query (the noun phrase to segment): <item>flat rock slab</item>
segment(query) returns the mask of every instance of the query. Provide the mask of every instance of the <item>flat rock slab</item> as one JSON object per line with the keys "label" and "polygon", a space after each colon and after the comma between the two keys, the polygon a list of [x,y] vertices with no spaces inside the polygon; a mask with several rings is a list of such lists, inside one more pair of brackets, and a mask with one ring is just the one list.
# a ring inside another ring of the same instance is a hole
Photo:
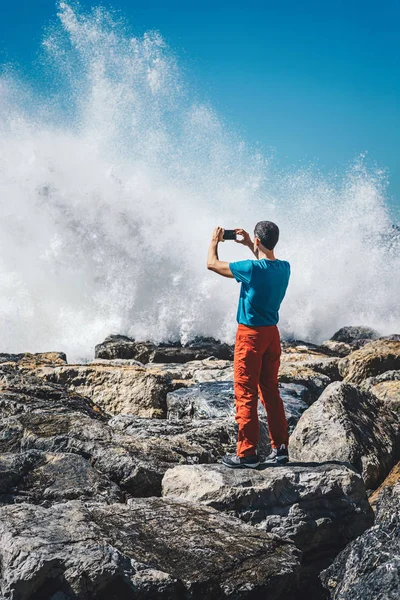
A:
{"label": "flat rock slab", "polygon": [[374,526],[352,542],[341,552],[330,567],[321,574],[321,579],[330,594],[330,598],[337,600],[397,600],[400,596],[400,462],[391,472],[385,481],[369,500],[376,510],[376,518]]}
{"label": "flat rock slab", "polygon": [[290,453],[293,460],[302,461],[318,461],[337,460],[351,463],[363,476],[367,489],[375,489],[395,464],[399,434],[398,418],[390,408],[372,394],[346,382],[334,382],[328,386],[321,396],[300,418],[290,438]]}
{"label": "flat rock slab", "polygon": [[292,544],[255,529],[210,508],[156,498],[130,500],[129,505],[116,504],[105,505],[75,501],[55,505],[49,509],[25,504],[0,508],[0,557],[2,567],[0,585],[2,597],[17,600],[28,600],[32,598],[53,598],[91,600],[95,598],[99,600],[175,600],[182,597],[191,600],[247,599],[266,598],[270,600],[294,600],[299,572],[299,552]]}
{"label": "flat rock slab", "polygon": [[167,471],[163,479],[163,496],[204,504],[229,513],[264,530],[292,540],[304,553],[305,563],[333,558],[346,544],[364,531],[373,523],[373,513],[369,505],[362,479],[355,470],[342,464],[296,465],[289,464],[285,466],[262,465],[259,469],[244,469],[236,470],[217,465],[179,466]]}

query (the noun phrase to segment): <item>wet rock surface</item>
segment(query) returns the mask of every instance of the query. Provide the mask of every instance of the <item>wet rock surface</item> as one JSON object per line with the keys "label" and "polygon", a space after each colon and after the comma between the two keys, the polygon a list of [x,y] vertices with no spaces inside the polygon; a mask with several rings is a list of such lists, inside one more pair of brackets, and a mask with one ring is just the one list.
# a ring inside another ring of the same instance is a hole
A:
{"label": "wet rock surface", "polygon": [[210,506],[233,515],[265,531],[274,533],[283,538],[292,540],[303,553],[303,565],[311,565],[318,572],[350,541],[359,535],[373,523],[373,513],[368,502],[362,478],[351,467],[341,464],[290,464],[285,466],[262,465],[258,470],[230,470],[218,465],[178,466],[167,471],[163,480],[163,496],[177,498]]}
{"label": "wet rock surface", "polygon": [[[172,420],[226,418],[235,414],[235,404],[233,382],[207,382],[176,390],[167,394],[167,418]],[[303,399],[308,397],[307,387],[296,384],[280,384],[280,393],[284,404],[290,432],[293,430],[301,415],[309,407]],[[266,412],[260,401],[258,410],[260,420],[266,422]]]}
{"label": "wet rock surface", "polygon": [[374,526],[369,529],[345,548],[338,556],[330,567],[321,573],[322,584],[329,590],[329,597],[335,600],[375,600],[379,598],[387,600],[395,600],[399,599],[400,583],[400,465],[398,464],[392,471],[383,484],[371,498],[371,503],[376,512],[376,518]]}
{"label": "wet rock surface", "polygon": [[395,414],[388,406],[371,394],[362,390],[356,386],[345,382],[336,382],[329,385],[318,400],[302,415],[290,439],[290,452],[292,460],[301,461],[314,461],[337,460],[349,462],[361,472],[367,488],[372,489],[378,485],[388,473],[396,459],[398,451],[399,433],[398,420]]}
{"label": "wet rock surface", "polygon": [[0,555],[2,567],[1,590],[3,597],[24,600],[29,598],[96,599],[116,598],[120,600],[189,598],[195,600],[233,598],[267,597],[272,600],[283,598],[294,599],[299,571],[298,552],[293,545],[276,537],[259,531],[209,508],[155,498],[130,500],[129,505],[72,502],[54,505],[51,509],[30,505],[7,506],[0,508]]}
{"label": "wet rock surface", "polygon": [[112,359],[135,359],[143,363],[147,363],[151,362],[158,363],[182,363],[194,360],[204,359],[213,356],[216,358],[232,360],[233,356],[233,348],[227,344],[222,343],[212,338],[196,338],[185,346],[178,342],[170,342],[166,344],[155,345],[151,342],[139,342],[129,337],[116,335],[112,335],[107,337],[104,342],[96,346],[95,351],[95,358]]}

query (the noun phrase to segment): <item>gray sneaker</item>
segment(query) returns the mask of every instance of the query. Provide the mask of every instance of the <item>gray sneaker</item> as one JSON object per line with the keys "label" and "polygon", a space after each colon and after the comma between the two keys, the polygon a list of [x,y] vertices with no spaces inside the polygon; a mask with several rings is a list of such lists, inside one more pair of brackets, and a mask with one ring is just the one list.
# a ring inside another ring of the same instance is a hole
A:
{"label": "gray sneaker", "polygon": [[222,459],[222,464],[227,467],[239,469],[240,468],[255,468],[259,466],[260,462],[259,456],[257,454],[250,456],[242,458],[236,455],[225,455]]}
{"label": "gray sneaker", "polygon": [[274,464],[286,464],[289,460],[288,448],[284,443],[278,448],[272,448],[271,454],[267,456],[264,462]]}

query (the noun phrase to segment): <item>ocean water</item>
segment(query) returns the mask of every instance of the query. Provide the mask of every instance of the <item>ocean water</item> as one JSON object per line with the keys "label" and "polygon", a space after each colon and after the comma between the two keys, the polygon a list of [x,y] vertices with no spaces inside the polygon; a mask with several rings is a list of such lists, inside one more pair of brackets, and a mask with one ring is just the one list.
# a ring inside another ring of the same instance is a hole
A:
{"label": "ocean water", "polygon": [[[24,83],[12,69],[4,69],[0,81],[0,352],[65,350],[70,362],[92,358],[95,344],[112,332],[155,341],[178,339],[185,343],[196,335],[211,335],[225,341],[233,341],[239,284],[206,270],[207,249],[213,228],[218,225],[228,228],[243,227],[251,233],[257,220],[274,220],[282,231],[275,255],[292,263],[292,278],[281,311],[280,329],[283,335],[317,342],[330,337],[341,326],[355,324],[376,327],[383,335],[400,331],[399,285],[400,243],[398,232],[392,227],[385,192],[385,173],[368,169],[362,157],[357,157],[345,173],[325,176],[312,166],[286,171],[241,139],[207,103],[201,103],[188,86],[178,60],[156,31],[135,38],[101,8],[85,14],[62,2],[59,6],[59,22],[44,34],[41,65],[35,85]],[[220,258],[227,261],[253,257],[246,247],[227,241],[220,246]],[[50,78],[53,82],[51,95],[46,92]]]}

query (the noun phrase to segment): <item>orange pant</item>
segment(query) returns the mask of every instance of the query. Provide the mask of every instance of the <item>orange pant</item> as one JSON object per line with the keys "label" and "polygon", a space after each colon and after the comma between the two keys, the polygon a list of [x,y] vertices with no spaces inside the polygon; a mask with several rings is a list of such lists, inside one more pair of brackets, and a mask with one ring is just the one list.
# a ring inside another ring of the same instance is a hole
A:
{"label": "orange pant", "polygon": [[272,326],[250,327],[240,324],[237,331],[234,358],[234,385],[236,408],[236,414],[235,418],[239,428],[238,432],[237,455],[243,457],[255,454],[260,435],[258,416],[258,391],[260,394],[260,399],[267,413],[268,425],[272,447],[276,448],[283,444],[288,445],[288,428],[283,404],[278,387],[278,374],[281,350],[279,332],[276,325]]}

